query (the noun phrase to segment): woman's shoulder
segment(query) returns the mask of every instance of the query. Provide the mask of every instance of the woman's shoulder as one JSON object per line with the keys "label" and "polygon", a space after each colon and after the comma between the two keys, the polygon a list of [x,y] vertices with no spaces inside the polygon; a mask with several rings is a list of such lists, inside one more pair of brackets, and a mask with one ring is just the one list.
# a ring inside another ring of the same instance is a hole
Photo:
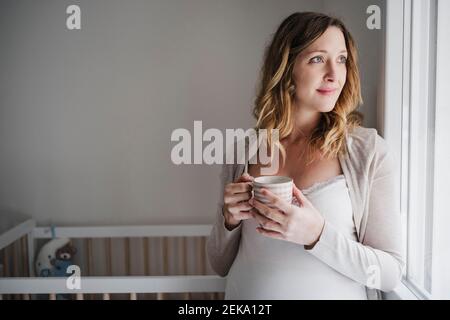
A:
{"label": "woman's shoulder", "polygon": [[398,165],[394,153],[391,152],[388,144],[384,138],[380,136],[375,128],[358,127],[347,135],[347,156],[344,158],[348,169],[352,171],[356,175],[361,177],[364,182],[368,178],[378,175],[387,175],[398,169]]}
{"label": "woman's shoulder", "polygon": [[374,156],[381,156],[389,152],[389,148],[387,143],[385,139],[379,135],[377,129],[358,126],[353,129],[347,136],[348,140],[347,144],[349,153],[351,153],[360,157],[366,157],[371,158]]}

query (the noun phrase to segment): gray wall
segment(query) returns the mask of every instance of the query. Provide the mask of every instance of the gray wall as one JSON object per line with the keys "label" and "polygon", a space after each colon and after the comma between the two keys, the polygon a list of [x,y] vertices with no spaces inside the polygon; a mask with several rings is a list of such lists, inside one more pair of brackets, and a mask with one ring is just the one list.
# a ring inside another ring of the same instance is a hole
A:
{"label": "gray wall", "polygon": [[[364,116],[364,126],[373,128],[377,128],[377,108],[380,103],[379,98],[383,95],[380,91],[383,84],[381,80],[382,72],[384,49],[383,45],[384,37],[383,30],[384,24],[385,0],[362,0],[358,1],[352,0],[324,0],[323,13],[331,14],[341,19],[350,31],[356,43],[358,51],[360,66],[361,89],[364,102],[360,109]],[[365,10],[371,5],[379,5],[382,15],[382,29],[369,30],[366,26],[366,22],[368,15]]]}
{"label": "gray wall", "polygon": [[[376,1],[339,1],[259,0],[113,1],[44,1],[2,0],[0,8],[0,155],[0,204],[4,211],[20,212],[32,216],[41,224],[74,225],[186,223],[213,223],[219,192],[219,165],[192,165],[176,166],[170,162],[171,148],[175,145],[170,140],[171,132],[178,127],[193,130],[193,120],[203,120],[203,128],[248,128],[254,124],[250,113],[264,47],[283,18],[295,11],[312,10],[340,14],[354,34],[362,53],[361,68],[365,102],[366,126],[375,126],[376,89],[379,66],[376,53],[381,44],[380,32],[367,30],[365,26],[365,8]],[[79,4],[82,11],[82,30],[70,31],[65,28],[66,8],[69,4]]]}

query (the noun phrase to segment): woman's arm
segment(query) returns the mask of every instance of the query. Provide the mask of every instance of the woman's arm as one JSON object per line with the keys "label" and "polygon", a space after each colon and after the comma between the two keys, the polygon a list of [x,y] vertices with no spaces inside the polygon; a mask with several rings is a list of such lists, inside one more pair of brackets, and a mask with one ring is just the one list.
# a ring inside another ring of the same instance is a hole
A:
{"label": "woman's arm", "polygon": [[390,291],[398,285],[401,279],[403,268],[405,264],[402,252],[402,243],[400,210],[395,173],[395,164],[391,155],[387,150],[386,144],[381,138],[377,137],[377,153],[374,161],[375,171],[367,205],[368,215],[364,239],[359,242],[346,238],[329,223],[325,222],[324,228],[319,240],[309,252],[336,270],[350,278],[366,286],[386,291]]}
{"label": "woman's arm", "polygon": [[207,255],[211,266],[216,273],[223,277],[227,275],[236,256],[238,251],[241,233],[242,223],[230,231],[225,227],[225,222],[223,214],[223,205],[224,207],[223,197],[225,185],[233,181],[236,165],[227,164],[223,164],[220,179],[221,188],[220,193],[220,198],[216,212],[216,219],[209,237],[206,244]]}

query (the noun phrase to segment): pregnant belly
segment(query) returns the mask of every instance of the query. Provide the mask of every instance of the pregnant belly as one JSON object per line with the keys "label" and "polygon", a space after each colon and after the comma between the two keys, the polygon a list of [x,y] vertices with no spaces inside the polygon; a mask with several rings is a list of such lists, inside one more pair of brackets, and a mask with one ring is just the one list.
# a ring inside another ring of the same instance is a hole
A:
{"label": "pregnant belly", "polygon": [[363,300],[367,298],[364,286],[336,271],[310,254],[301,247],[297,247],[295,252],[284,251],[285,255],[281,259],[281,253],[277,252],[277,259],[271,259],[269,254],[265,256],[243,255],[241,249],[228,273],[225,294],[225,299],[287,299],[300,299],[354,299]]}

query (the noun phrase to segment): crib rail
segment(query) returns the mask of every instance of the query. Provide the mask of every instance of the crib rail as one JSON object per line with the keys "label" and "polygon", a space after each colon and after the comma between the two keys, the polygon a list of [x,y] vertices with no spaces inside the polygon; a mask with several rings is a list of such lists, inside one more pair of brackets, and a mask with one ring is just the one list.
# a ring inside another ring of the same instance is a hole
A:
{"label": "crib rail", "polygon": [[64,293],[76,294],[77,293],[106,293],[110,294],[115,293],[178,293],[201,292],[223,292],[225,289],[225,279],[218,276],[206,275],[200,276],[149,276],[99,277],[81,277],[80,285],[80,289],[71,289],[66,286],[66,278],[41,278],[37,277],[33,278],[0,278],[0,294],[41,294]]}
{"label": "crib rail", "polygon": [[[55,237],[80,238],[99,238],[152,237],[193,237],[208,236],[211,230],[212,225],[149,225],[145,226],[100,226],[66,227],[54,227]],[[36,227],[34,230],[34,237],[37,239],[50,239],[52,236],[52,229],[49,227]]]}

